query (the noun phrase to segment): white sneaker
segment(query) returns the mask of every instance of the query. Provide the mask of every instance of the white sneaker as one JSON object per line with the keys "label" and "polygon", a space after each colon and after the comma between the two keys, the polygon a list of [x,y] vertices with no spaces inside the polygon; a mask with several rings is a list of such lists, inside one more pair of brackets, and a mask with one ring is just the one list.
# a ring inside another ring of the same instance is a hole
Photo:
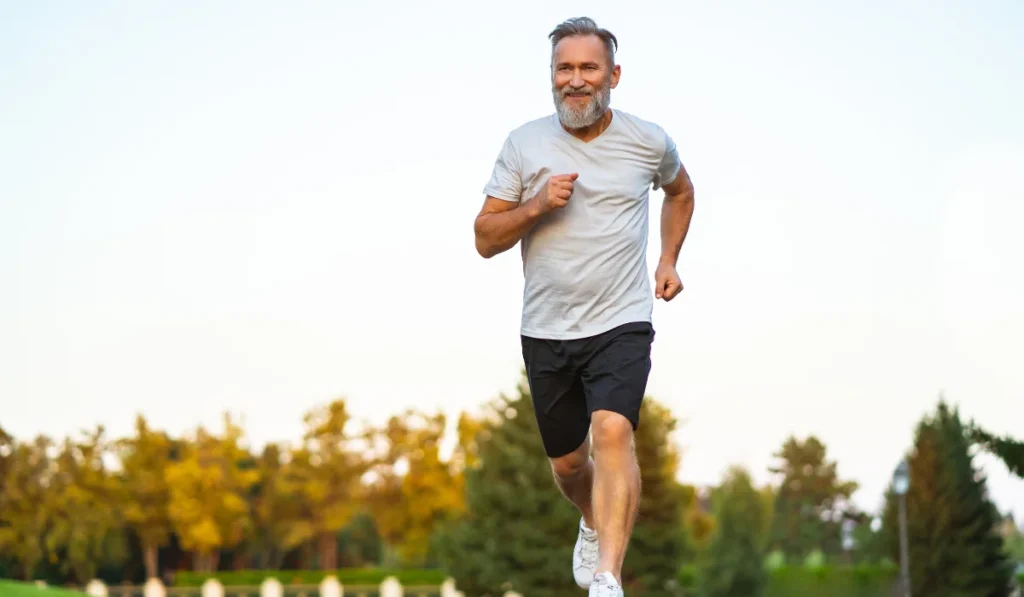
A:
{"label": "white sneaker", "polygon": [[602,572],[595,576],[589,590],[589,597],[624,597],[623,589],[611,574],[607,572]]}
{"label": "white sneaker", "polygon": [[586,527],[583,519],[581,517],[578,537],[573,554],[573,575],[578,586],[585,589],[589,587],[593,581],[599,553],[597,532]]}

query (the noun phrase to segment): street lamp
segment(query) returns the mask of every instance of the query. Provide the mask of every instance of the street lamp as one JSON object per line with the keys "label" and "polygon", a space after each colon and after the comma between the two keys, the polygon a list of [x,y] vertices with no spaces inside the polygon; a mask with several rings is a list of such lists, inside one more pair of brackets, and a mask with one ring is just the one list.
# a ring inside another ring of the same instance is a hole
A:
{"label": "street lamp", "polygon": [[903,588],[904,597],[911,597],[911,592],[909,574],[909,560],[907,536],[906,503],[906,494],[909,488],[910,480],[909,467],[904,459],[898,465],[893,473],[892,486],[893,490],[899,497],[900,552],[901,558],[901,577]]}

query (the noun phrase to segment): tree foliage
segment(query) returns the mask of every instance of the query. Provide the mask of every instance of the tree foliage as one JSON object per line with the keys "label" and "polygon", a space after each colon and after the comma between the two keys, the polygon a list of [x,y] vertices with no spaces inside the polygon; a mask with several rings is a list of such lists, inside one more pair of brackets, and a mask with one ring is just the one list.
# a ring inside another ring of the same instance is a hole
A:
{"label": "tree foliage", "polygon": [[[913,449],[908,458],[911,480],[906,502],[910,573],[913,594],[940,597],[1002,597],[1007,594],[1012,572],[998,528],[1001,516],[987,495],[985,476],[973,464],[970,441],[957,410],[941,400],[935,412],[921,420],[916,429]],[[898,500],[891,490],[887,493],[883,521],[883,538],[888,554],[893,561],[899,562]]]}
{"label": "tree foliage", "polygon": [[184,444],[180,458],[169,465],[166,471],[166,480],[170,487],[169,518],[183,546],[196,554],[194,568],[198,571],[211,571],[216,569],[220,550],[237,546],[251,529],[252,520],[247,494],[258,479],[258,472],[250,466],[251,456],[241,443],[243,431],[228,417],[224,417],[225,435],[218,437],[200,426],[191,440]]}
{"label": "tree foliage", "polygon": [[803,558],[816,549],[831,555],[841,552],[841,532],[843,520],[851,514],[850,498],[857,488],[856,482],[839,479],[837,462],[828,460],[826,446],[817,438],[812,436],[803,441],[790,436],[775,456],[781,462],[768,470],[782,477],[774,501],[773,529],[771,536],[772,546],[792,558]]}
{"label": "tree foliage", "polygon": [[702,562],[698,574],[701,597],[760,597],[768,580],[764,565],[767,506],[764,494],[755,488],[748,472],[741,467],[732,467],[726,475],[722,485],[714,490],[713,497],[716,529],[707,549],[702,555]]}

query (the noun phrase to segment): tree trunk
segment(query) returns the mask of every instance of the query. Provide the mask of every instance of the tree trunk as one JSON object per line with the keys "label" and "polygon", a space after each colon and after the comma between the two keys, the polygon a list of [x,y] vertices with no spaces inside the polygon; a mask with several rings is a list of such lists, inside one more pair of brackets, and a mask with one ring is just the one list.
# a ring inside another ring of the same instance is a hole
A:
{"label": "tree trunk", "polygon": [[320,566],[321,570],[334,570],[337,566],[337,540],[334,534],[330,532],[324,532],[319,539],[319,546]]}
{"label": "tree trunk", "polygon": [[158,550],[155,544],[146,544],[144,547],[144,556],[146,575],[146,579],[155,578],[158,576]]}

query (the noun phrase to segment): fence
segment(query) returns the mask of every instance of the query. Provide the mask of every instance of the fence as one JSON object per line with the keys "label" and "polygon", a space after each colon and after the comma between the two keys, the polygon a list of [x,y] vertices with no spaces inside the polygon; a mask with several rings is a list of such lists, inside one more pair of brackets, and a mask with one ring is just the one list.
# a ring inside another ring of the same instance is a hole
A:
{"label": "fence", "polygon": [[[465,597],[463,593],[457,590],[453,579],[449,579],[439,586],[403,586],[396,578],[388,577],[378,586],[351,586],[346,588],[333,576],[326,576],[319,585],[283,585],[278,579],[268,578],[258,586],[234,586],[224,587],[217,579],[209,579],[200,587],[167,587],[158,579],[152,578],[143,586],[127,585],[108,587],[101,581],[95,580],[86,585],[85,593],[91,597]],[[502,597],[523,597],[511,591]]]}

